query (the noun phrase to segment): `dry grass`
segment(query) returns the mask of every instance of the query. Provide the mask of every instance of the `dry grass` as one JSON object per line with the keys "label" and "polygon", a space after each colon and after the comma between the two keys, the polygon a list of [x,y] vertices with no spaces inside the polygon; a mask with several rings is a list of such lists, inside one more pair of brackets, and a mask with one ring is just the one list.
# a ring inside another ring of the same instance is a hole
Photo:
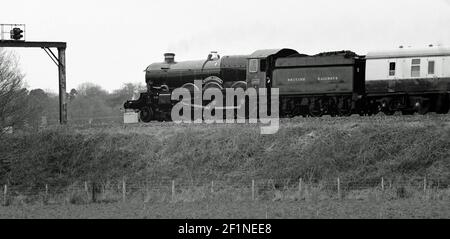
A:
{"label": "dry grass", "polygon": [[36,205],[0,207],[0,218],[182,218],[258,218],[262,219],[269,218],[450,218],[450,206],[447,201],[425,201],[410,199],[401,199],[388,201],[366,200],[320,200],[315,202],[301,201],[229,201],[205,200],[190,202],[179,202],[175,203],[161,202],[144,203],[138,200],[125,203],[121,202],[78,205],[71,204],[57,205]]}

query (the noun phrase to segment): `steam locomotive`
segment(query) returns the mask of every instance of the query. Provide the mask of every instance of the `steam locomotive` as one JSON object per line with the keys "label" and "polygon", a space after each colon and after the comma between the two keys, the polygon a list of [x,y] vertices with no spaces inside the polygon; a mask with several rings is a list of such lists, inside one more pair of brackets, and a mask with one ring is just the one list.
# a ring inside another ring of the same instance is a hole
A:
{"label": "steam locomotive", "polygon": [[279,88],[279,113],[281,117],[307,116],[318,117],[323,115],[340,116],[348,116],[353,114],[372,115],[381,112],[391,115],[398,111],[404,114],[425,114],[429,112],[444,113],[449,112],[450,72],[450,48],[429,46],[428,48],[420,49],[401,48],[389,51],[370,52],[365,56],[349,51],[326,52],[313,55],[301,54],[295,50],[286,48],[282,49],[258,50],[249,55],[221,56],[212,51],[205,60],[176,62],[174,53],[164,53],[164,62],[150,64],[146,70],[147,91],[143,92],[137,100],[127,100],[123,108],[138,111],[142,122],[148,122],[155,120],[170,120],[171,109],[178,102],[171,99],[172,91],[177,88],[185,88],[192,92],[199,89],[194,83],[195,80],[202,80],[202,91],[212,87],[225,92],[226,88],[261,89]]}

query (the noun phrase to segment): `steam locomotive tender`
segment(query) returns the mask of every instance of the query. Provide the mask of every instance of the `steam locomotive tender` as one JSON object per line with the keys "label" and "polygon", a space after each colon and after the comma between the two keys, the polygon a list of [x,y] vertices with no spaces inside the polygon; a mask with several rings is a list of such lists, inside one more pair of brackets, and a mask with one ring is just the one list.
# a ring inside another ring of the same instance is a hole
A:
{"label": "steam locomotive tender", "polygon": [[333,116],[343,116],[358,112],[364,115],[364,81],[365,77],[364,72],[365,62],[363,58],[350,51],[340,51],[338,52],[329,52],[318,54],[313,56],[297,55],[293,55],[276,59],[274,68],[272,69],[273,87],[279,88],[280,94],[280,115],[289,117],[301,115],[318,117],[327,114]]}

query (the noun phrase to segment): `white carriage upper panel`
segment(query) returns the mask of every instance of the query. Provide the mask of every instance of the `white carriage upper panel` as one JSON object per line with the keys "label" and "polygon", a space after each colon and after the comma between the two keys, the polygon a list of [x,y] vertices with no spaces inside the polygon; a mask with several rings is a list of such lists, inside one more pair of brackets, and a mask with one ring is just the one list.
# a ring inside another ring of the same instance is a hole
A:
{"label": "white carriage upper panel", "polygon": [[450,77],[450,48],[444,47],[429,47],[427,48],[416,49],[410,48],[403,48],[387,51],[379,51],[369,52],[366,56],[366,81],[377,80],[411,79],[418,78],[437,78]]}

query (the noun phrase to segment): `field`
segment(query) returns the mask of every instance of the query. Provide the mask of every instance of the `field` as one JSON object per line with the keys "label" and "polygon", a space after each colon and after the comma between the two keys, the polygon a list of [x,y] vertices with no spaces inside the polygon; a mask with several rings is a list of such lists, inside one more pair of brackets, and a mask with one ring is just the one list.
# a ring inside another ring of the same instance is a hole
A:
{"label": "field", "polygon": [[139,202],[75,205],[70,204],[64,205],[36,205],[20,206],[0,207],[0,218],[127,218],[156,219],[165,218],[188,219],[211,218],[229,218],[274,219],[287,218],[296,219],[353,218],[381,219],[386,218],[450,218],[450,205],[448,201],[433,201],[401,200],[389,201],[381,203],[377,202],[350,200],[342,201],[294,202],[221,202],[217,201],[213,202],[204,201],[177,203],[170,204],[166,203],[153,203],[145,206]]}
{"label": "field", "polygon": [[[20,132],[10,135],[2,135],[0,139],[0,184],[6,185],[7,193],[3,195],[0,218],[234,218],[450,218],[450,116],[430,114],[425,116],[388,116],[335,118],[327,117],[282,119],[279,132],[273,135],[260,135],[259,125],[245,124],[222,125],[158,123],[133,125],[74,125],[45,129],[38,132]],[[95,193],[98,202],[91,202]]]}

